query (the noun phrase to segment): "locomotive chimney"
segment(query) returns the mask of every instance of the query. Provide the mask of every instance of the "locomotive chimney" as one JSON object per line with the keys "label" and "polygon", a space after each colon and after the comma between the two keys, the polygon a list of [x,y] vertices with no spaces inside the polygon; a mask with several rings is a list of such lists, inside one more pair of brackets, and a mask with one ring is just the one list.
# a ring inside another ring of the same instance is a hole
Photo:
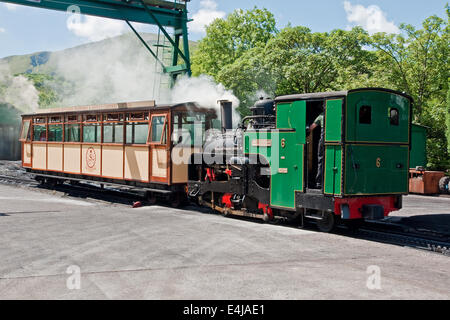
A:
{"label": "locomotive chimney", "polygon": [[220,104],[221,108],[221,123],[222,131],[224,132],[227,130],[231,130],[232,128],[232,102],[228,100],[220,100],[218,101]]}

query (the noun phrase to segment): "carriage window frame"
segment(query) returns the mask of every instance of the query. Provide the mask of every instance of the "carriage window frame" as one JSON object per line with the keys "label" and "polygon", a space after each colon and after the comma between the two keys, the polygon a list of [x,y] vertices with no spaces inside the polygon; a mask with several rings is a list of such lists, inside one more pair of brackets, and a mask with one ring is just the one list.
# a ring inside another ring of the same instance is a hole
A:
{"label": "carriage window frame", "polygon": [[127,113],[125,119],[128,122],[148,122],[149,120],[149,116],[148,112],[136,112],[132,113]]}
{"label": "carriage window frame", "polygon": [[47,123],[46,118],[47,117],[36,117],[34,118],[33,119],[33,124],[45,124]]}
{"label": "carriage window frame", "polygon": [[[47,142],[56,143],[64,142],[64,126],[62,122],[58,122],[60,123],[49,123],[47,126]],[[62,140],[50,140],[50,127],[54,127],[56,126],[60,126],[61,134],[60,139]]]}
{"label": "carriage window frame", "polygon": [[[40,123],[38,124],[33,124],[33,130],[32,141],[35,142],[41,143],[43,142],[47,142],[48,136],[48,131],[47,124]],[[43,140],[40,139],[38,140],[35,139],[35,131],[36,133],[35,127],[44,127],[45,129],[45,139]]]}
{"label": "carriage window frame", "polygon": [[[168,115],[166,114],[155,114],[151,116],[150,125],[150,127],[148,141],[149,144],[158,145],[165,145],[169,142],[166,141],[168,140],[166,136],[167,134],[167,128],[168,124],[167,121]],[[153,119],[157,117],[164,117],[163,128],[160,139],[159,141],[153,141]]]}
{"label": "carriage window frame", "polygon": [[[127,121],[125,124],[125,144],[128,145],[145,145],[148,143],[150,132],[150,124],[148,120],[135,120],[131,121]],[[147,127],[145,139],[143,139],[138,142],[136,142],[136,126],[145,126]]]}
{"label": "carriage window frame", "polygon": [[[81,116],[75,115],[66,115],[64,119],[65,119],[65,123],[81,123]],[[71,119],[75,118],[75,120],[73,120]]]}
{"label": "carriage window frame", "polygon": [[372,124],[372,106],[368,105],[362,105],[359,109],[359,124],[363,124],[368,125]]}
{"label": "carriage window frame", "polygon": [[[23,142],[27,141],[31,141],[31,119],[27,119],[22,121],[22,126],[21,130],[20,137],[19,141]],[[26,130],[26,135],[24,137],[24,130]],[[28,123],[27,128],[25,129],[26,126],[25,123]]]}
{"label": "carriage window frame", "polygon": [[97,122],[100,122],[99,117],[100,119],[99,115],[95,114],[85,114],[87,115],[83,115],[83,122],[93,123]]}
{"label": "carriage window frame", "polygon": [[[81,131],[82,133],[81,127],[81,123],[79,122],[68,122],[64,124],[64,142],[67,143],[80,143],[82,139],[81,138],[82,136]],[[69,136],[67,130],[73,126],[78,126],[78,139],[74,141],[68,140]]]}
{"label": "carriage window frame", "polygon": [[62,118],[64,117],[58,116],[51,116],[53,117],[49,117],[49,121],[47,122],[54,124],[59,124],[63,122]]}
{"label": "carriage window frame", "polygon": [[[64,132],[64,136],[63,139],[64,143],[81,143],[82,141],[82,115],[70,114],[64,116],[64,124],[63,128]],[[77,125],[78,129],[78,139],[71,141],[73,140],[68,140],[68,139],[71,135],[68,134],[68,130],[71,130],[69,128]]]}
{"label": "carriage window frame", "polygon": [[[87,144],[101,144],[102,142],[102,125],[101,121],[99,121],[102,117],[98,114],[85,114],[87,115],[83,115],[82,119],[84,120],[81,124],[81,129],[80,138],[82,143]],[[97,134],[95,141],[86,141],[85,136],[85,128],[87,127],[96,127],[95,131]],[[98,134],[97,130],[101,132]]]}
{"label": "carriage window frame", "polygon": [[[389,121],[391,126],[399,126],[400,114],[398,108],[389,108]],[[393,116],[392,111],[394,111],[396,112],[396,116]]]}
{"label": "carriage window frame", "polygon": [[[103,119],[101,133],[102,131],[102,143],[109,144],[122,145],[126,143],[126,122],[124,121],[125,117],[125,113],[108,113],[103,115]],[[105,141],[105,127],[112,127],[112,134],[111,141]],[[121,136],[116,135],[119,132],[121,132]],[[122,129],[117,130],[118,126]],[[120,140],[122,141],[115,141]]]}
{"label": "carriage window frame", "polygon": [[[201,147],[205,141],[206,135],[208,118],[207,114],[203,112],[184,111],[180,111],[175,113],[173,117],[172,130],[172,142],[174,146],[185,147]],[[183,133],[188,131],[190,139],[190,143],[187,143],[183,138],[181,142],[178,142],[179,138],[184,137]],[[200,129],[201,135],[201,139],[197,139],[197,134]],[[195,118],[194,121],[187,119],[189,118]],[[199,121],[196,119],[200,116],[201,120]],[[199,123],[202,127],[198,128]],[[174,127],[177,125],[177,128]]]}

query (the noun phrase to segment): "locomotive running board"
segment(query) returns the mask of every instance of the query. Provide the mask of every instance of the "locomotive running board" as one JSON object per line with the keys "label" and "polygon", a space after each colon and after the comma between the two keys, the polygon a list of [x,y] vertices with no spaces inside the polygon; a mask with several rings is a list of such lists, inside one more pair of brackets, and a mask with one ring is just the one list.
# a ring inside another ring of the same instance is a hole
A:
{"label": "locomotive running board", "polygon": [[264,220],[264,215],[262,214],[257,214],[239,210],[234,210],[230,208],[223,208],[219,206],[216,206],[210,203],[205,201],[201,201],[200,204],[208,207],[221,213],[225,216],[231,215],[242,216],[247,217],[260,219]]}

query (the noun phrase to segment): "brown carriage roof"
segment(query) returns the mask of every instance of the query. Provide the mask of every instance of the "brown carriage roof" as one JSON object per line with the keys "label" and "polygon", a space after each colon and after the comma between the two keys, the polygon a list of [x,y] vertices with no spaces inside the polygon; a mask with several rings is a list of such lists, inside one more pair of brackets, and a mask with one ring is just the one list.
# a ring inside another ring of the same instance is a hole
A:
{"label": "brown carriage roof", "polygon": [[174,104],[166,104],[156,105],[154,100],[150,100],[148,101],[141,101],[94,105],[79,106],[47,109],[39,109],[34,113],[28,114],[24,114],[21,116],[27,116],[46,115],[66,113],[84,113],[115,112],[138,111],[147,110],[174,109],[182,109],[184,108],[195,111],[207,111],[209,110],[214,111],[214,109],[206,108],[200,106],[194,102],[190,102]]}
{"label": "brown carriage roof", "polygon": [[410,96],[402,92],[384,88],[361,88],[357,89],[343,91],[335,91],[325,92],[313,93],[299,94],[280,96],[275,99],[276,102],[285,102],[301,100],[306,100],[323,99],[337,97],[344,97],[353,92],[362,91],[383,91],[392,93],[400,95],[412,100]]}

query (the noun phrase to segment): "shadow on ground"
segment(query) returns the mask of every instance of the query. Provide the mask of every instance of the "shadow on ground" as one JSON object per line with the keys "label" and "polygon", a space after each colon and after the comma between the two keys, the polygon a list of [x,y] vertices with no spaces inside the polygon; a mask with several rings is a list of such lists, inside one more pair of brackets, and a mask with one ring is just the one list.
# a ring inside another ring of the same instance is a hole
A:
{"label": "shadow on ground", "polygon": [[393,218],[387,219],[396,223],[401,223],[401,224],[418,230],[423,229],[433,231],[450,235],[450,211],[449,213],[435,214],[424,215],[420,215],[408,217],[404,217],[398,218],[397,216],[394,222]]}

